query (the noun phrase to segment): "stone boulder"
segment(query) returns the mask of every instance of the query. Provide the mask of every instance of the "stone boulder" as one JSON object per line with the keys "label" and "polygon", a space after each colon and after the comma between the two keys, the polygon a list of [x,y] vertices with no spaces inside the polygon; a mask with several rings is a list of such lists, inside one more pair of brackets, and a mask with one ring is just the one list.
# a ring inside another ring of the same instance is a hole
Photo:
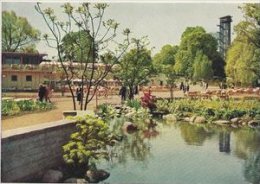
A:
{"label": "stone boulder", "polygon": [[184,116],[183,121],[188,122],[190,122],[190,117],[185,117]]}
{"label": "stone boulder", "polygon": [[235,124],[239,123],[240,118],[232,118],[230,121]]}
{"label": "stone boulder", "polygon": [[177,117],[173,114],[166,114],[168,115],[163,115],[163,119],[165,119],[167,121],[176,122],[177,121]]}
{"label": "stone boulder", "polygon": [[63,177],[63,173],[61,171],[55,170],[48,170],[44,175],[42,179],[42,182],[45,183],[57,183],[61,181]]}
{"label": "stone boulder", "polygon": [[101,169],[99,170],[88,170],[86,173],[86,178],[88,182],[93,183],[97,183],[106,179],[110,176],[110,175],[111,174],[106,171]]}
{"label": "stone boulder", "polygon": [[194,123],[194,121],[196,118],[196,116],[191,116],[193,117],[189,118],[190,123]]}
{"label": "stone boulder", "polygon": [[72,183],[83,184],[88,183],[85,179],[81,178],[70,178],[66,179],[63,183]]}
{"label": "stone boulder", "polygon": [[252,120],[248,122],[248,126],[252,128],[260,128],[260,120]]}
{"label": "stone boulder", "polygon": [[232,123],[230,121],[226,120],[219,120],[212,122],[218,125],[229,125]]}
{"label": "stone boulder", "polygon": [[131,122],[125,122],[123,125],[122,129],[128,133],[130,133],[134,132],[138,130],[137,126],[135,125]]}
{"label": "stone boulder", "polygon": [[202,116],[199,116],[195,118],[194,122],[195,124],[199,124],[206,123],[206,118]]}

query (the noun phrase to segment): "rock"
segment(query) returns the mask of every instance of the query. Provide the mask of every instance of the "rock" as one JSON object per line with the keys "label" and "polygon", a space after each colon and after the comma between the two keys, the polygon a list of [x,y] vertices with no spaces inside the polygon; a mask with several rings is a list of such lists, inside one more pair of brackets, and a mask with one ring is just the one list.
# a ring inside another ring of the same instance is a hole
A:
{"label": "rock", "polygon": [[169,114],[167,115],[163,115],[163,119],[167,120],[168,121],[176,122],[177,120],[176,116],[173,114]]}
{"label": "rock", "polygon": [[81,184],[88,183],[85,179],[81,178],[70,178],[66,179],[63,183],[76,183]]}
{"label": "rock", "polygon": [[234,128],[238,128],[238,125],[234,124],[231,124],[231,127]]}
{"label": "rock", "polygon": [[110,176],[110,175],[111,174],[106,171],[101,169],[99,170],[89,170],[86,172],[86,176],[87,180],[91,183],[97,183],[106,179]]}
{"label": "rock", "polygon": [[212,122],[219,125],[226,125],[231,124],[231,122],[227,120],[219,120]]}
{"label": "rock", "polygon": [[248,122],[248,126],[252,128],[260,128],[260,120],[252,120]]}
{"label": "rock", "polygon": [[237,118],[233,118],[230,120],[231,122],[237,124],[235,123],[239,123],[239,120],[241,119]]}
{"label": "rock", "polygon": [[125,131],[129,133],[133,132],[138,130],[137,126],[130,122],[126,122],[122,125],[124,126],[122,127],[124,131]]}
{"label": "rock", "polygon": [[195,118],[194,123],[198,124],[205,123],[206,123],[206,118],[202,116],[199,116]]}
{"label": "rock", "polygon": [[188,122],[190,122],[190,118],[188,117],[184,117],[183,121]]}
{"label": "rock", "polygon": [[42,182],[45,183],[57,183],[61,181],[63,177],[63,173],[57,170],[48,170],[44,175],[42,179]]}
{"label": "rock", "polygon": [[196,118],[196,116],[193,116],[189,119],[191,124],[192,123],[193,123]]}
{"label": "rock", "polygon": [[248,123],[244,121],[243,120],[241,124],[244,126],[248,125],[246,124]]}

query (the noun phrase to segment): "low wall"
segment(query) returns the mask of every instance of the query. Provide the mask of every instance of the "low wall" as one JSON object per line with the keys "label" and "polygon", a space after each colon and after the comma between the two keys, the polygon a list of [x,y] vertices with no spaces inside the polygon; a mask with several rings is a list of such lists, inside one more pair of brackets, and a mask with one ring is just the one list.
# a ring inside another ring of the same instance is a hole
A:
{"label": "low wall", "polygon": [[32,181],[41,176],[43,172],[51,168],[59,166],[63,162],[62,157],[62,147],[69,139],[71,133],[76,130],[73,121],[65,120],[48,123],[22,128],[5,131],[2,132],[1,147],[1,182],[25,182]]}

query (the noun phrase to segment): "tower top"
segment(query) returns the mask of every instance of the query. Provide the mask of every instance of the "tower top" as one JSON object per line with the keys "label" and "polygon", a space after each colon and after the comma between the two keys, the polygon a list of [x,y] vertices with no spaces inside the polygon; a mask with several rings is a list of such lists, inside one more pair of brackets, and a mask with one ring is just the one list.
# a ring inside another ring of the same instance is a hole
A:
{"label": "tower top", "polygon": [[232,22],[232,18],[229,14],[228,16],[220,17],[220,22],[223,23],[228,23]]}

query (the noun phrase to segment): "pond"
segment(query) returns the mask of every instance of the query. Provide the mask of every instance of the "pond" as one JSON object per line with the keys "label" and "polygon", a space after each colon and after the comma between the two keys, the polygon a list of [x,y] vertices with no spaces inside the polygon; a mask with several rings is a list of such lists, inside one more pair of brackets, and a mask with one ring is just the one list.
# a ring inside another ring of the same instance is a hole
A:
{"label": "pond", "polygon": [[192,125],[185,123],[167,124],[159,122],[157,128],[131,134],[125,136],[122,142],[115,146],[110,151],[111,156],[109,161],[99,163],[98,167],[106,170],[110,172],[110,177],[104,182],[113,183],[172,183],[185,184],[189,183],[196,184],[227,184],[260,183],[260,131],[252,129],[230,129],[222,127],[216,127]]}

